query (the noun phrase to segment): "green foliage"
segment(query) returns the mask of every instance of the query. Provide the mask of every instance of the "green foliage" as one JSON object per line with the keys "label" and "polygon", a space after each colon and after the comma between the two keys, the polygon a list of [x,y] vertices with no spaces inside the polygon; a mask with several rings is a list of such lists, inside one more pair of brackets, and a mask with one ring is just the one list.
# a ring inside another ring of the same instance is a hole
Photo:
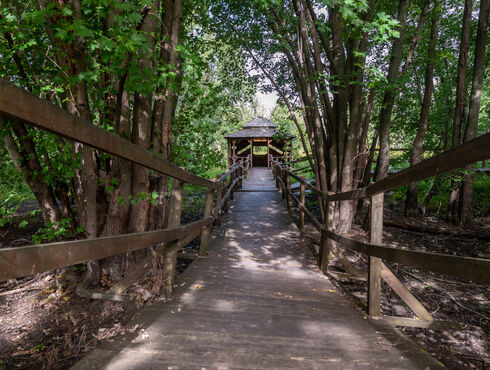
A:
{"label": "green foliage", "polygon": [[473,197],[473,211],[476,216],[486,216],[490,215],[490,177],[486,175],[482,174],[476,174],[474,178]]}
{"label": "green foliage", "polygon": [[[58,222],[53,222],[55,223],[48,222],[45,227],[39,229],[37,233],[32,236],[32,243],[36,245],[42,242],[51,242],[58,238],[67,238],[72,235],[72,231],[70,225],[71,219],[67,218],[63,218]],[[76,232],[80,233],[83,232],[83,227],[79,227]]]}
{"label": "green foliage", "polygon": [[193,38],[187,43],[180,46],[182,54],[186,56],[187,63],[185,67],[176,119],[173,126],[173,136],[172,159],[174,163],[185,167],[190,171],[203,175],[207,170],[217,167],[226,168],[226,142],[223,137],[241,123],[241,116],[238,106],[251,100],[255,92],[253,80],[247,75],[243,56],[235,52],[234,46],[228,43],[216,39],[208,35],[202,35],[201,38]]}

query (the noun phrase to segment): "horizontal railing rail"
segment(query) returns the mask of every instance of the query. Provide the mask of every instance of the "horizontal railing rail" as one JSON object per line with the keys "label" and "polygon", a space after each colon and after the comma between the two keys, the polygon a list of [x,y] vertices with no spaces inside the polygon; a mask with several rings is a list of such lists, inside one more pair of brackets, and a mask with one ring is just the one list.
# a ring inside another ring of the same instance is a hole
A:
{"label": "horizontal railing rail", "polygon": [[206,218],[178,227],[137,233],[69,241],[0,249],[0,281],[16,278],[74,265],[123,253],[139,250],[164,242],[168,242],[181,239],[213,223],[213,217]]}
{"label": "horizontal railing rail", "polygon": [[[380,316],[380,279],[384,279],[421,320],[426,324],[427,320],[432,321],[432,317],[418,301],[389,270],[381,261],[381,259],[429,271],[448,275],[480,283],[490,284],[490,259],[457,256],[421,251],[416,251],[384,245],[379,242],[361,242],[336,233],[332,230],[333,202],[371,197],[371,240],[382,241],[383,207],[381,194],[401,186],[464,167],[480,160],[484,160],[490,156],[490,132],[446,152],[442,153],[413,166],[375,182],[363,188],[336,194],[324,192],[277,160],[273,160],[273,172],[278,186],[287,202],[289,210],[293,201],[297,204],[300,214],[300,229],[303,230],[305,215],[321,234],[318,263],[323,272],[327,273],[330,250],[335,254],[353,278],[358,278],[358,273],[338,248],[329,241],[334,241],[344,248],[369,256],[368,313],[373,316]],[[305,189],[310,189],[324,204],[324,222],[319,221],[312,212],[307,209],[305,199]],[[298,198],[291,189],[290,177],[300,182],[300,194]],[[390,318],[391,322],[404,324],[407,320]],[[417,323],[409,320],[411,326]]]}
{"label": "horizontal railing rail", "polygon": [[[4,80],[0,80],[0,115],[7,119],[12,119],[23,122],[131,161],[174,178],[170,203],[170,213],[175,215],[174,219],[179,221],[184,195],[184,183],[207,187],[206,205],[203,218],[186,225],[179,225],[180,221],[168,228],[138,233],[59,242],[0,249],[0,281],[26,276],[150,247],[167,243],[164,263],[170,265],[165,270],[164,280],[172,282],[175,275],[175,257],[178,250],[201,235],[200,255],[206,255],[209,246],[212,223],[220,218],[223,209],[236,190],[240,187],[243,174],[249,168],[249,158],[241,159],[216,181],[212,181],[193,174],[153,154],[123,138],[115,135],[48,102],[44,101]],[[131,280],[125,277],[124,286],[138,280],[140,276],[129,273]],[[149,264],[146,260],[141,263],[143,267]],[[117,292],[125,290],[118,285]],[[136,268],[144,273],[146,268]]]}
{"label": "horizontal railing rail", "polygon": [[104,151],[190,184],[216,189],[218,184],[193,174],[171,163],[167,159],[160,158],[141,147],[123,138],[94,125],[90,122],[74,115],[13,85],[6,81],[0,79],[0,113],[6,118],[10,117],[59,135]]}

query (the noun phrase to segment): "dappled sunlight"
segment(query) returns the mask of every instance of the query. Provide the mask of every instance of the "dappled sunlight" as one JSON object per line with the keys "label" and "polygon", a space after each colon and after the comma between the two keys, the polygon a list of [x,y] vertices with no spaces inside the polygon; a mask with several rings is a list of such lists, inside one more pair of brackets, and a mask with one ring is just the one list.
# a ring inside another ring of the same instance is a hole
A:
{"label": "dappled sunlight", "polygon": [[[194,262],[176,283],[176,297],[168,302],[149,306],[138,321],[141,325],[137,337],[120,346],[118,352],[99,354],[107,357],[105,369],[157,368],[162,364],[172,367],[209,367],[226,368],[230,365],[244,363],[253,368],[262,368],[269,364],[279,368],[284,363],[297,368],[337,366],[346,360],[364,367],[372,367],[377,358],[390,357],[391,364],[400,359],[399,352],[387,352],[391,347],[363,317],[345,301],[326,277],[319,272],[310,250],[303,243],[298,229],[293,222],[280,194],[271,192],[238,193],[229,213],[223,216],[221,228],[214,231],[209,255]],[[403,367],[412,368],[408,361]],[[181,355],[183,350],[188,356]]]}

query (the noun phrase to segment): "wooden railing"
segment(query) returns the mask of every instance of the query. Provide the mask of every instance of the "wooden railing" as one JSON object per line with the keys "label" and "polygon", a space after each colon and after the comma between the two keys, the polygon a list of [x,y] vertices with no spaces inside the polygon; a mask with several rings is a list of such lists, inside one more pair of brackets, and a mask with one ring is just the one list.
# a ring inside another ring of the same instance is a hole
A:
{"label": "wooden railing", "polygon": [[[131,161],[173,178],[170,202],[169,228],[138,233],[87,239],[0,249],[0,281],[16,278],[142,249],[166,242],[164,278],[172,288],[175,274],[177,251],[201,234],[201,240],[199,255],[205,255],[208,251],[213,220],[219,220],[223,209],[227,209],[228,201],[240,186],[242,177],[249,164],[247,159],[242,159],[216,181],[211,181],[193,174],[153,154],[121,137],[112,134],[99,127],[41,99],[3,80],[0,80],[0,114],[6,119],[14,119],[37,127]],[[185,225],[180,225],[185,183],[197,185],[207,188],[205,211],[202,219]],[[113,292],[120,293],[132,282],[130,276],[123,283],[116,286]],[[138,273],[132,273],[133,280]]]}
{"label": "wooden railing", "polygon": [[[288,210],[292,205],[293,200],[299,208],[300,230],[304,229],[304,220],[305,214],[321,235],[318,264],[323,272],[327,273],[330,250],[336,255],[348,273],[341,276],[356,278],[365,274],[356,270],[333,241],[337,242],[340,246],[369,256],[368,277],[368,312],[372,317],[380,316],[381,278],[385,281],[413,311],[420,320],[398,317],[388,317],[387,320],[397,325],[435,327],[442,324],[434,321],[432,316],[383,263],[382,259],[426,270],[490,285],[490,260],[486,259],[439,254],[392,247],[382,244],[383,214],[383,193],[401,186],[443,173],[451,171],[490,157],[490,133],[488,133],[446,152],[440,154],[392,175],[386,177],[363,188],[341,193],[325,193],[276,160],[273,165],[273,172],[278,186],[287,202]],[[333,202],[358,199],[370,196],[370,242],[362,242],[335,233],[333,229]],[[307,208],[305,202],[305,189],[308,189],[325,202],[326,216],[322,223]],[[291,189],[291,177],[300,183],[299,199]]]}

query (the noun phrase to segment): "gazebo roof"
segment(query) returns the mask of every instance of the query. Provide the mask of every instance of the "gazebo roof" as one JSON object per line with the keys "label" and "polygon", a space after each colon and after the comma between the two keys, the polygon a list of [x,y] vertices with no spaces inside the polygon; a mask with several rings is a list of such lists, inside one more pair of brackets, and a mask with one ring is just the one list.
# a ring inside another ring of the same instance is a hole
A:
{"label": "gazebo roof", "polygon": [[272,138],[276,132],[278,126],[271,121],[263,117],[257,117],[252,120],[242,125],[242,130],[226,135],[225,134],[225,138]]}
{"label": "gazebo roof", "polygon": [[252,128],[277,128],[278,126],[271,121],[263,117],[259,116],[244,124],[242,126],[243,129]]}

